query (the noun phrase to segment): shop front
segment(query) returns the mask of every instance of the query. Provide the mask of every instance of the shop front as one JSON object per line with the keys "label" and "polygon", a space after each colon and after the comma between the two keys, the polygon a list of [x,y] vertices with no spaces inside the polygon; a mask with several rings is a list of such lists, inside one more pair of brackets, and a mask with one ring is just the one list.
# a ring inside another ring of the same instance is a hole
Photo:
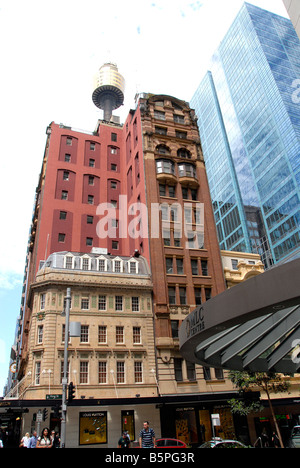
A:
{"label": "shop front", "polygon": [[162,437],[176,438],[184,442],[189,446],[193,448],[197,448],[203,443],[210,440],[214,437],[220,437],[223,439],[229,439],[240,440],[246,444],[250,443],[247,420],[247,418],[233,415],[228,400],[233,397],[233,394],[219,394],[206,396],[191,396],[180,403],[178,398],[173,402],[171,398],[163,397],[164,403],[160,404],[161,427]]}

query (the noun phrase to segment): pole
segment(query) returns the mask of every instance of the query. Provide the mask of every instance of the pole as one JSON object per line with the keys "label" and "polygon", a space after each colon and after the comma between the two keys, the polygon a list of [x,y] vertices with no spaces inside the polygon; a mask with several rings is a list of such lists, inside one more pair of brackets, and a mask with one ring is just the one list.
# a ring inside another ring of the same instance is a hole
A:
{"label": "pole", "polygon": [[65,448],[66,440],[66,428],[67,406],[67,385],[68,377],[67,379],[68,361],[68,352],[69,330],[69,319],[70,309],[71,293],[71,289],[67,288],[66,304],[65,311],[65,328],[64,359],[63,373],[62,386],[62,409],[61,432],[61,448]]}

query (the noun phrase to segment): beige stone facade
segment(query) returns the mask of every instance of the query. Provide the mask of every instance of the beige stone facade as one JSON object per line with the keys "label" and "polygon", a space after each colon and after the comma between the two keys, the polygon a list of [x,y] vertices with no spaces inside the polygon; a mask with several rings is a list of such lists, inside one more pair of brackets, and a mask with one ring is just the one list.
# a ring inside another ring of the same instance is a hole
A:
{"label": "beige stone facade", "polygon": [[264,266],[261,261],[261,257],[257,254],[241,252],[231,251],[226,251],[222,250],[221,255],[224,272],[225,279],[227,288],[230,288],[235,285],[252,277],[264,272]]}
{"label": "beige stone facade", "polygon": [[[25,399],[45,399],[47,395],[60,395],[62,390],[65,318],[62,314],[67,288],[71,288],[70,322],[81,322],[81,337],[70,337],[68,349],[68,381],[75,383],[77,399],[134,397],[138,394],[142,397],[152,397],[157,395],[155,364],[152,301],[151,297],[152,285],[146,262],[143,258],[132,258],[101,256],[103,269],[108,271],[99,272],[89,265],[92,260],[96,268],[99,259],[98,255],[83,255],[64,252],[50,256],[44,268],[38,272],[35,283],[31,285],[29,300],[32,310],[29,334],[29,349],[26,359],[26,390],[24,394]],[[59,259],[64,268],[47,264],[53,263]],[[73,266],[74,262],[91,269],[85,270]]]}

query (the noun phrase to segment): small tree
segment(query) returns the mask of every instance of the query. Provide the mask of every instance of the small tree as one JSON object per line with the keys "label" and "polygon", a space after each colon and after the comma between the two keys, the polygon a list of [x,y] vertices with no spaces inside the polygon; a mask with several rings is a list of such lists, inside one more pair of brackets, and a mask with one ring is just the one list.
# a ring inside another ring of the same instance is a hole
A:
{"label": "small tree", "polygon": [[[283,442],[277,421],[275,415],[270,395],[272,393],[278,393],[287,392],[289,388],[289,383],[282,379],[282,374],[273,373],[238,371],[229,371],[229,377],[230,379],[240,392],[251,392],[252,390],[259,389],[263,391],[267,396],[270,409],[276,432],[280,442],[280,446],[284,448]],[[246,415],[252,412],[256,412],[261,411],[262,407],[259,401],[254,401],[246,398],[243,401],[235,399],[229,401],[232,411],[244,415]]]}

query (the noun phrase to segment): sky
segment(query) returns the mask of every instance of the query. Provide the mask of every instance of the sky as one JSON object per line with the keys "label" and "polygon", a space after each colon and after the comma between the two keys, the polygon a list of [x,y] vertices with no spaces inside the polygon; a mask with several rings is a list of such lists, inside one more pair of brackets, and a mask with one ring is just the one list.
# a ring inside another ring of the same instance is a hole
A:
{"label": "sky", "polygon": [[[92,103],[93,79],[100,66],[109,61],[115,63],[126,82],[124,106],[113,113],[124,122],[129,110],[134,107],[135,93],[146,92],[171,95],[189,102],[209,65],[209,61],[243,4],[242,0],[123,0],[58,0],[47,2],[43,0],[0,0],[0,177],[0,193],[2,220],[0,234],[0,397],[8,375],[10,349],[14,339],[17,317],[19,313],[26,252],[35,194],[46,142],[46,128],[52,121],[87,131],[93,131],[102,113]],[[288,16],[282,0],[249,0],[250,3],[283,16]]]}

